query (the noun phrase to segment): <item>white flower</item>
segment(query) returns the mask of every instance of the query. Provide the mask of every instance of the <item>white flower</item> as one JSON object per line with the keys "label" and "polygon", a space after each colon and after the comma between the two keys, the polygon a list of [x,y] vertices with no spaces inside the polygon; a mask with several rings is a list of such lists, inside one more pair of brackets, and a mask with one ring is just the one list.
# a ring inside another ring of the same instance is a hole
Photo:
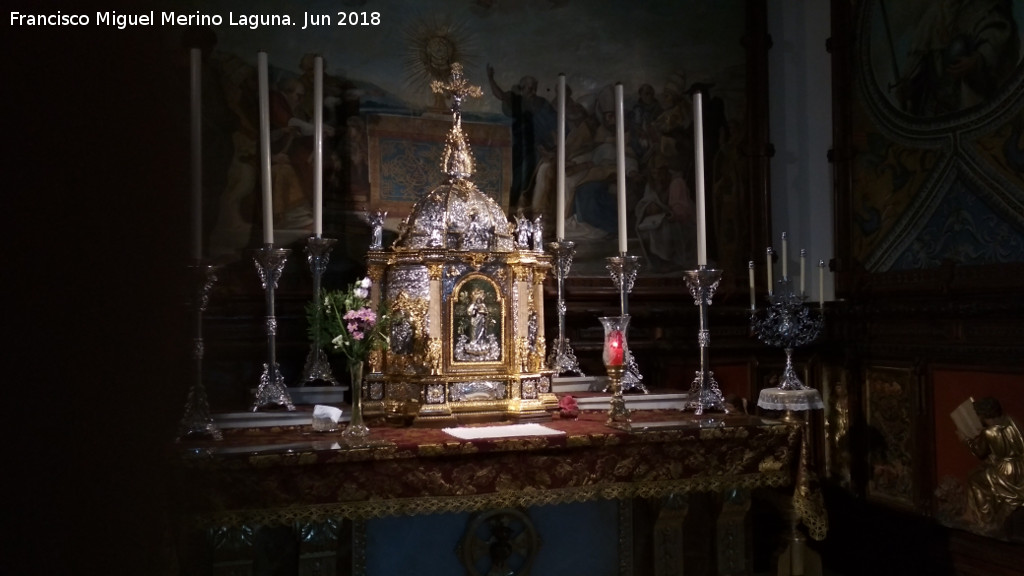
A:
{"label": "white flower", "polygon": [[368,298],[369,294],[369,288],[371,287],[372,283],[369,277],[365,277],[356,283],[353,288],[353,293],[356,297],[364,299]]}
{"label": "white flower", "polygon": [[331,340],[332,344],[338,349],[342,349],[344,346],[344,334],[340,334]]}

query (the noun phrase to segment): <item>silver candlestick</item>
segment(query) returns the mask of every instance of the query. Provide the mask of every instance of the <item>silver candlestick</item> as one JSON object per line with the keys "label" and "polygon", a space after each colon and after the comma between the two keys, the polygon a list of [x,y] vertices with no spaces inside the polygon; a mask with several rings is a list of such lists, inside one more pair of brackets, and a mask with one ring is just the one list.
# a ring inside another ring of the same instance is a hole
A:
{"label": "silver candlestick", "polygon": [[276,360],[276,339],[277,323],[275,315],[275,290],[291,249],[276,248],[271,244],[266,244],[255,252],[254,259],[266,296],[266,327],[268,350],[268,361],[264,363],[263,370],[252,407],[253,413],[264,407],[280,406],[294,412],[295,408],[285,385]]}
{"label": "silver candlestick", "polygon": [[218,266],[199,263],[189,268],[197,287],[193,304],[195,315],[195,335],[193,340],[194,380],[187,397],[184,413],[179,425],[179,439],[190,438],[210,438],[216,440],[222,440],[222,433],[213,420],[210,413],[207,396],[203,382],[203,368],[204,344],[202,332],[203,326],[203,316],[209,301],[209,294],[217,279],[216,274]]}
{"label": "silver candlestick", "polygon": [[558,375],[568,372],[576,373],[585,376],[578,366],[578,361],[565,334],[565,319],[566,307],[564,295],[564,283],[572,264],[573,257],[575,253],[575,242],[561,239],[547,244],[548,249],[553,253],[557,285],[558,337],[554,344],[547,360],[548,367]]}
{"label": "silver candlestick", "polygon": [[[314,321],[316,325],[312,327],[315,334],[320,334],[319,324],[322,320],[323,302],[321,296],[321,281],[329,260],[331,251],[337,240],[314,235],[307,238],[306,254],[313,281],[313,305],[316,310]],[[318,380],[331,385],[339,385],[334,376],[326,354],[316,341],[312,339],[304,367],[301,386]]]}
{"label": "silver candlestick", "polygon": [[795,347],[805,345],[818,339],[823,327],[823,316],[804,305],[805,295],[794,292],[792,280],[785,277],[776,282],[776,289],[768,295],[769,305],[763,312],[752,310],[751,317],[751,327],[755,335],[767,345],[783,348],[786,355],[786,364],[777,388],[783,390],[804,390],[809,388],[800,381],[792,365],[792,352]]}
{"label": "silver candlestick", "polygon": [[[620,293],[620,304],[621,316],[628,316],[628,294],[632,290],[639,267],[638,257],[623,253],[618,256],[608,257],[606,266],[614,284]],[[630,353],[628,357],[628,362],[622,377],[622,391],[636,390],[645,393],[649,393],[642,381],[643,377],[640,373],[634,355]]]}
{"label": "silver candlestick", "polygon": [[696,415],[701,415],[705,411],[726,411],[724,398],[709,368],[709,355],[710,335],[708,318],[713,296],[721,279],[722,271],[717,269],[710,269],[701,264],[697,270],[689,270],[685,272],[687,285],[696,305],[699,306],[700,314],[698,338],[701,365],[689,393],[696,398],[688,401],[684,409],[688,410],[692,409]]}

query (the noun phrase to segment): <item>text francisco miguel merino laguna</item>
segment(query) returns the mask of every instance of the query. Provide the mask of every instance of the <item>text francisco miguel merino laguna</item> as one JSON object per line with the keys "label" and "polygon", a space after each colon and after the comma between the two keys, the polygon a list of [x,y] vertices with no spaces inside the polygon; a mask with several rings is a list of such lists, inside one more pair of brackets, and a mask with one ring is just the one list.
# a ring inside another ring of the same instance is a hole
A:
{"label": "text francisco miguel merino laguna", "polygon": [[92,24],[110,26],[114,26],[120,29],[137,26],[169,25],[174,26],[219,26],[225,24],[233,26],[246,26],[253,29],[263,26],[293,26],[293,19],[288,14],[236,14],[229,12],[226,20],[221,14],[185,14],[173,12],[161,12],[158,17],[155,12],[132,14],[124,14],[112,11],[95,13],[95,17],[91,18],[89,14],[74,14],[58,12],[54,14],[28,14],[11,11],[10,22],[12,26],[87,26]]}

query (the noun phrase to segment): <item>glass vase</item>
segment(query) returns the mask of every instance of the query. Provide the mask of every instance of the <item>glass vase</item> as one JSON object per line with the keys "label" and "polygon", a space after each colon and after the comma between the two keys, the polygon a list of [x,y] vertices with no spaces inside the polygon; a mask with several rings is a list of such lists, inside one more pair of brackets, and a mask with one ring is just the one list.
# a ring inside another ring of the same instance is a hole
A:
{"label": "glass vase", "polygon": [[599,319],[604,329],[602,360],[605,365],[611,384],[612,393],[606,426],[629,431],[631,427],[631,416],[622,393],[622,383],[623,377],[630,360],[627,341],[627,335],[630,315],[601,317]]}
{"label": "glass vase", "polygon": [[368,436],[370,432],[368,426],[364,423],[361,403],[363,374],[364,368],[364,362],[360,361],[351,361],[348,365],[351,382],[351,415],[349,424],[342,433],[343,437],[349,439],[362,439]]}

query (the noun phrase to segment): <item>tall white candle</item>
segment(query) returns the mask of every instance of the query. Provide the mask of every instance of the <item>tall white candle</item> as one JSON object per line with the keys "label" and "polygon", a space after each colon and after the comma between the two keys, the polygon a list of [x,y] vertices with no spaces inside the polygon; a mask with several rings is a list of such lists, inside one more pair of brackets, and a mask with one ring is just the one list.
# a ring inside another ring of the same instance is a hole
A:
{"label": "tall white candle", "polygon": [[788,280],[788,246],[787,233],[782,231],[781,241],[782,239],[782,255],[781,259],[782,265],[782,276],[783,280]]}
{"label": "tall white candle", "polygon": [[201,137],[202,133],[201,124],[202,118],[201,95],[202,91],[201,82],[201,51],[198,47],[190,50],[190,99],[191,107],[190,126],[191,148],[191,203],[190,210],[192,230],[192,258],[197,261],[202,260],[202,152]]}
{"label": "tall white candle", "polygon": [[557,123],[556,127],[557,139],[556,210],[556,239],[560,242],[564,239],[565,229],[565,172],[566,162],[565,139],[566,105],[566,76],[561,72],[558,77],[557,108]]}
{"label": "tall white candle", "polygon": [[617,155],[617,185],[619,253],[624,254],[628,253],[627,234],[626,191],[625,146],[625,121],[623,97],[623,86],[620,82],[615,87],[615,106]]}
{"label": "tall white candle", "polygon": [[322,235],[323,176],[323,58],[317,55],[314,59],[314,98],[313,103],[314,125],[314,196],[313,200],[314,232],[317,238]]}
{"label": "tall white candle", "polygon": [[806,256],[807,252],[806,249],[800,249],[800,295],[803,296],[805,295],[805,287],[806,265]]}
{"label": "tall white candle", "polygon": [[706,215],[705,198],[705,186],[702,113],[702,94],[698,91],[693,94],[693,123],[694,131],[696,204],[697,244],[697,260],[698,266],[707,265]]}
{"label": "tall white candle", "polygon": [[773,270],[772,268],[773,264],[772,259],[773,253],[773,249],[769,246],[766,251],[767,269],[767,279],[768,293],[770,296],[773,292]]}
{"label": "tall white candle", "polygon": [[823,309],[824,303],[824,271],[825,265],[823,260],[819,260],[818,264],[819,272],[819,307]]}
{"label": "tall white candle", "polygon": [[272,188],[271,181],[269,100],[269,87],[267,53],[261,50],[258,54],[258,77],[260,128],[260,149],[264,240],[264,244],[274,244]]}
{"label": "tall white candle", "polygon": [[750,307],[752,311],[756,308],[755,291],[755,277],[754,262],[752,259],[748,264],[749,287],[750,295]]}

